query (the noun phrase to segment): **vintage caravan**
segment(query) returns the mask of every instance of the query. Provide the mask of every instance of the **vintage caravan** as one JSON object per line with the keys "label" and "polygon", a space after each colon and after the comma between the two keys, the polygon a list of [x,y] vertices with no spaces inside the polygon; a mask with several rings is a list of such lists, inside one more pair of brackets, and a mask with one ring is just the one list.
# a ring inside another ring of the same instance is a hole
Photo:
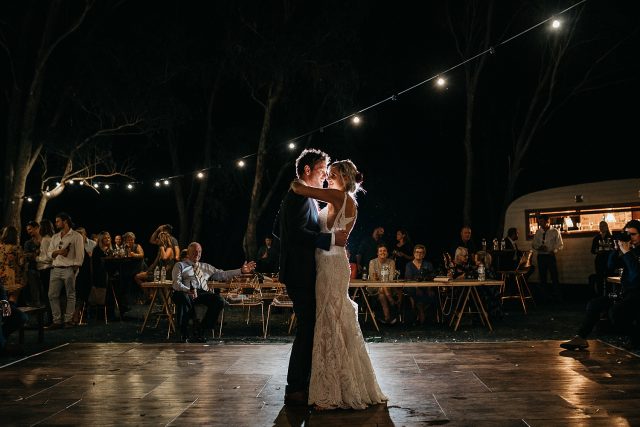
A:
{"label": "vintage caravan", "polygon": [[[558,228],[563,238],[564,249],[557,254],[559,279],[562,284],[588,284],[590,275],[595,272],[594,257],[591,253],[592,240],[598,232],[599,221],[606,220],[611,231],[621,230],[626,222],[632,219],[640,219],[640,178],[613,180],[559,187],[527,194],[513,201],[508,208],[505,217],[504,236],[510,227],[516,227],[519,232],[518,248],[524,250],[531,249],[531,243],[537,227],[537,216],[541,214],[548,215],[552,227]],[[537,282],[538,278],[535,272],[529,280]],[[533,263],[536,263],[534,251]]]}

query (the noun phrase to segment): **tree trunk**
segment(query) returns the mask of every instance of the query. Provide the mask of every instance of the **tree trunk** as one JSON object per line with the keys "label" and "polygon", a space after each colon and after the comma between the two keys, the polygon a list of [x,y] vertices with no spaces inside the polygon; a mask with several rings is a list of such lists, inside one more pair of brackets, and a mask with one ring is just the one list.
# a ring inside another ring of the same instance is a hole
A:
{"label": "tree trunk", "polygon": [[265,204],[264,201],[262,184],[264,179],[268,137],[271,125],[273,111],[279,100],[282,92],[284,83],[281,77],[271,84],[266,105],[264,109],[263,122],[259,140],[259,144],[256,156],[256,168],[253,187],[251,194],[250,208],[247,225],[243,241],[243,248],[247,259],[255,259],[257,252],[257,223],[262,213],[263,208]]}
{"label": "tree trunk", "polygon": [[[53,52],[60,42],[77,29],[83,21],[91,5],[89,2],[85,3],[85,9],[75,22],[58,37],[54,36],[61,6],[60,1],[51,1],[39,46],[34,61],[33,75],[22,79],[20,83],[14,82],[12,99],[16,101],[9,106],[11,110],[8,126],[8,136],[6,152],[6,161],[9,166],[6,170],[5,187],[5,201],[3,223],[7,225],[14,225],[19,231],[21,228],[21,210],[28,176],[42,147],[42,143],[34,142],[33,135],[41,100],[47,62]],[[24,93],[19,89],[21,83],[28,88],[28,92]],[[11,147],[13,143],[17,144],[17,148]],[[28,55],[29,51],[20,53]]]}

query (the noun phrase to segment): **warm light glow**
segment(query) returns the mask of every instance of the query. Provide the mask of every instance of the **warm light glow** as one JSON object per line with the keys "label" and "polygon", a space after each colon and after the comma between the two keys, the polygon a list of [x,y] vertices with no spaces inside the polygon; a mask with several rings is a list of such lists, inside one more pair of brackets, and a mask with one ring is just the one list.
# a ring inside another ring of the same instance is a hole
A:
{"label": "warm light glow", "polygon": [[93,183],[93,187],[97,189],[98,187],[99,189],[99,183],[95,183],[94,185]]}
{"label": "warm light glow", "polygon": [[245,166],[245,162],[243,160],[239,160],[237,163],[238,167],[243,168]]}
{"label": "warm light glow", "polygon": [[204,176],[204,173],[201,171],[197,173],[197,178],[201,179],[204,178],[205,174]]}
{"label": "warm light glow", "polygon": [[361,120],[359,116],[356,115],[352,117],[352,123],[356,125],[360,124],[361,122]]}
{"label": "warm light glow", "polygon": [[60,182],[56,182],[56,186],[60,186]]}
{"label": "warm light glow", "polygon": [[133,184],[129,183],[127,186],[128,189],[131,190],[134,188]]}
{"label": "warm light glow", "polygon": [[161,185],[162,184],[158,181],[155,182],[155,187],[160,187]]}
{"label": "warm light glow", "polygon": [[163,182],[165,186],[168,186],[170,182],[168,181],[170,180],[164,180]]}
{"label": "warm light glow", "polygon": [[110,185],[109,184],[105,184],[104,187],[104,188],[108,190],[109,188],[110,190]]}
{"label": "warm light glow", "polygon": [[571,228],[574,227],[574,224],[572,220],[569,216],[567,216],[564,218],[564,222],[567,228]]}
{"label": "warm light glow", "polygon": [[27,197],[27,201],[30,202],[34,201],[33,200],[32,197]]}
{"label": "warm light glow", "polygon": [[553,29],[558,29],[561,25],[561,24],[560,20],[556,19],[554,19],[551,25]]}
{"label": "warm light glow", "polygon": [[66,182],[70,185],[73,185],[74,183],[74,181],[73,180],[69,180]]}
{"label": "warm light glow", "polygon": [[606,214],[605,221],[609,223],[611,222],[615,222],[615,216],[613,215],[614,214],[610,212]]}
{"label": "warm light glow", "polygon": [[46,197],[50,197],[51,195],[51,193],[49,192],[47,192],[45,193]]}
{"label": "warm light glow", "polygon": [[290,150],[294,150],[296,148],[296,144],[294,142],[290,142],[288,145],[288,147]]}
{"label": "warm light glow", "polygon": [[438,77],[436,81],[436,85],[440,87],[444,87],[446,83],[446,80],[444,78],[440,77]]}

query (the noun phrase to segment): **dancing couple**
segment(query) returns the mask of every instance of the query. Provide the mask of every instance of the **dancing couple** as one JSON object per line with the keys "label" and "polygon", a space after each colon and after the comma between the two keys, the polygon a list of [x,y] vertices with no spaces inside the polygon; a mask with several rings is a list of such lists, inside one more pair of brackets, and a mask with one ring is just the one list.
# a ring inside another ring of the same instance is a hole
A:
{"label": "dancing couple", "polygon": [[[280,279],[286,286],[298,322],[289,362],[285,400],[286,405],[313,405],[316,410],[342,409],[364,409],[369,406],[385,402],[387,398],[380,389],[368,355],[358,321],[358,306],[348,297],[350,269],[344,246],[357,218],[356,195],[363,177],[350,160],[337,161],[328,167],[329,155],[319,150],[306,148],[296,160],[297,180],[293,182],[281,205],[276,230],[281,242]],[[316,200],[324,201],[328,204],[320,211]],[[325,178],[328,182],[328,188],[323,188]]]}

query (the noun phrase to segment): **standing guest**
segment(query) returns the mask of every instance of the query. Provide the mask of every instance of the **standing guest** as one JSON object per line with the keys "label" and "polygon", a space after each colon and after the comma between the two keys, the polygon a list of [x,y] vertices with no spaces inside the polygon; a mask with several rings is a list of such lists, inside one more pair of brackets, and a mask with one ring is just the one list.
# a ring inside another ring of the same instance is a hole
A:
{"label": "standing guest", "polygon": [[135,301],[135,299],[141,297],[142,292],[134,281],[135,276],[142,268],[142,264],[144,257],[144,251],[141,245],[135,242],[136,235],[132,232],[127,232],[123,235],[125,256],[128,261],[120,263],[119,276],[120,279],[118,296],[120,312],[120,318],[124,318],[124,314],[129,310],[129,301]]}
{"label": "standing guest", "polygon": [[36,268],[37,268],[42,286],[42,299],[46,307],[45,320],[45,326],[49,326],[52,321],[52,314],[50,302],[48,296],[51,270],[52,268],[52,260],[48,253],[48,249],[54,232],[54,228],[52,223],[49,219],[44,219],[39,222],[41,239],[36,258]]}
{"label": "standing guest", "polygon": [[257,258],[257,271],[264,273],[277,273],[278,269],[280,255],[278,249],[274,246],[273,242],[273,238],[270,236],[266,236],[264,240],[264,244],[259,248]]}
{"label": "standing guest", "polygon": [[589,344],[587,338],[599,320],[602,313],[606,312],[614,325],[629,336],[629,341],[624,345],[636,349],[640,344],[640,313],[638,309],[640,302],[640,220],[631,220],[625,225],[624,229],[628,236],[629,241],[618,241],[619,251],[611,252],[610,256],[611,264],[615,265],[619,261],[623,266],[623,271],[620,281],[622,294],[615,299],[608,296],[600,296],[590,300],[587,305],[585,318],[576,336],[569,341],[561,343],[561,347],[571,350],[588,348]]}
{"label": "standing guest", "polygon": [[537,251],[537,261],[541,288],[547,288],[547,272],[550,273],[553,288],[548,292],[555,300],[561,300],[561,294],[557,266],[556,253],[563,249],[563,241],[559,230],[555,228],[550,227],[548,216],[541,214],[538,218],[539,227],[534,236],[532,244],[532,248]]}
{"label": "standing guest", "polygon": [[[222,271],[209,264],[200,262],[202,251],[201,245],[195,241],[188,245],[186,259],[175,264],[172,271],[173,292],[172,299],[176,305],[176,309],[182,342],[206,342],[205,334],[211,333],[220,312],[224,305],[224,301],[219,294],[215,294],[209,287],[207,282],[209,278],[219,281],[227,281],[243,273],[251,273],[257,264],[253,261],[244,263],[240,269]],[[203,329],[195,331],[191,339],[188,335],[188,323],[190,319],[195,317],[195,307],[198,303],[207,306],[207,311],[202,321]]]}
{"label": "standing guest", "polygon": [[40,225],[35,221],[29,221],[26,226],[26,231],[30,238],[24,243],[23,247],[26,266],[26,288],[28,296],[26,300],[27,304],[38,307],[44,304],[45,295],[43,293],[43,288],[38,271],[37,266],[36,258],[39,252],[40,245],[42,238],[40,234]]}
{"label": "standing guest", "polygon": [[0,233],[0,284],[4,286],[10,302],[17,304],[20,293],[25,284],[24,265],[24,258],[23,253],[18,243],[18,234],[17,229],[13,226],[3,227]]}
{"label": "standing guest", "polygon": [[27,320],[26,314],[19,310],[14,303],[11,303],[4,287],[0,282],[0,324],[1,328],[0,339],[0,356],[7,355],[12,355],[7,349],[7,339],[11,333],[17,330],[25,324]]}
{"label": "standing guest", "polygon": [[[56,215],[55,221],[56,229],[61,230],[52,237],[49,247],[48,252],[52,260],[53,270],[50,277],[49,296],[53,317],[53,322],[48,329],[57,329],[75,325],[73,318],[75,310],[76,296],[76,276],[84,260],[84,244],[82,235],[72,229],[72,221],[70,216],[63,212]],[[64,288],[67,296],[66,309],[63,322],[60,301],[60,292]]]}
{"label": "standing guest", "polygon": [[591,253],[595,255],[594,264],[595,262],[595,293],[601,296],[606,285],[606,279],[608,275],[608,261],[610,254],[614,249],[613,241],[613,237],[609,230],[608,223],[602,220],[599,224],[599,233],[594,237],[592,242]]}
{"label": "standing guest", "polygon": [[85,252],[82,264],[78,272],[76,279],[76,309],[74,313],[73,322],[77,324],[80,323],[80,314],[88,302],[92,282],[91,277],[92,256],[96,243],[88,238],[85,228],[79,227],[75,230],[83,237],[84,249]]}
{"label": "standing guest", "polygon": [[124,254],[124,249],[123,240],[121,235],[115,235],[113,239],[113,251],[115,256],[120,256]]}
{"label": "standing guest", "polygon": [[372,235],[363,240],[360,244],[356,256],[356,260],[358,268],[358,272],[362,274],[364,268],[368,268],[370,260],[376,258],[379,244],[383,244],[384,228],[380,226],[373,229]]}
{"label": "standing guest", "polygon": [[460,236],[450,249],[450,253],[455,256],[456,249],[460,247],[466,248],[469,258],[479,249],[472,238],[472,228],[468,225],[466,225],[461,228],[460,232]]}
{"label": "standing guest", "polygon": [[396,233],[396,239],[397,241],[392,253],[399,274],[399,278],[403,279],[404,277],[406,266],[409,262],[413,260],[413,249],[410,237],[409,236],[407,230],[403,229],[398,229]]}
{"label": "standing guest", "polygon": [[[436,274],[435,268],[431,262],[425,260],[426,252],[426,247],[421,244],[416,244],[413,250],[413,257],[412,261],[406,264],[404,276],[407,280],[413,280],[418,281],[431,280]],[[431,309],[435,312],[437,309],[437,296],[433,288],[424,288],[413,287],[406,288],[411,304],[412,308],[416,313],[416,323],[422,326],[425,322],[427,309]]]}
{"label": "standing guest", "polygon": [[[110,233],[107,231],[102,231],[98,236],[97,244],[92,251],[91,262],[91,272],[92,278],[91,282],[93,286],[99,289],[103,289],[107,288],[109,274],[105,262],[105,257],[112,256],[112,245]],[[108,307],[111,317],[113,317],[113,305],[109,303]],[[102,303],[106,304],[106,299]]]}
{"label": "standing guest", "polygon": [[178,241],[173,235],[173,228],[171,224],[162,224],[153,232],[150,238],[150,243],[154,245],[163,245],[165,244],[159,240],[159,234],[163,232],[169,236],[170,241],[173,255],[176,262],[180,260],[179,256],[180,252]]}

